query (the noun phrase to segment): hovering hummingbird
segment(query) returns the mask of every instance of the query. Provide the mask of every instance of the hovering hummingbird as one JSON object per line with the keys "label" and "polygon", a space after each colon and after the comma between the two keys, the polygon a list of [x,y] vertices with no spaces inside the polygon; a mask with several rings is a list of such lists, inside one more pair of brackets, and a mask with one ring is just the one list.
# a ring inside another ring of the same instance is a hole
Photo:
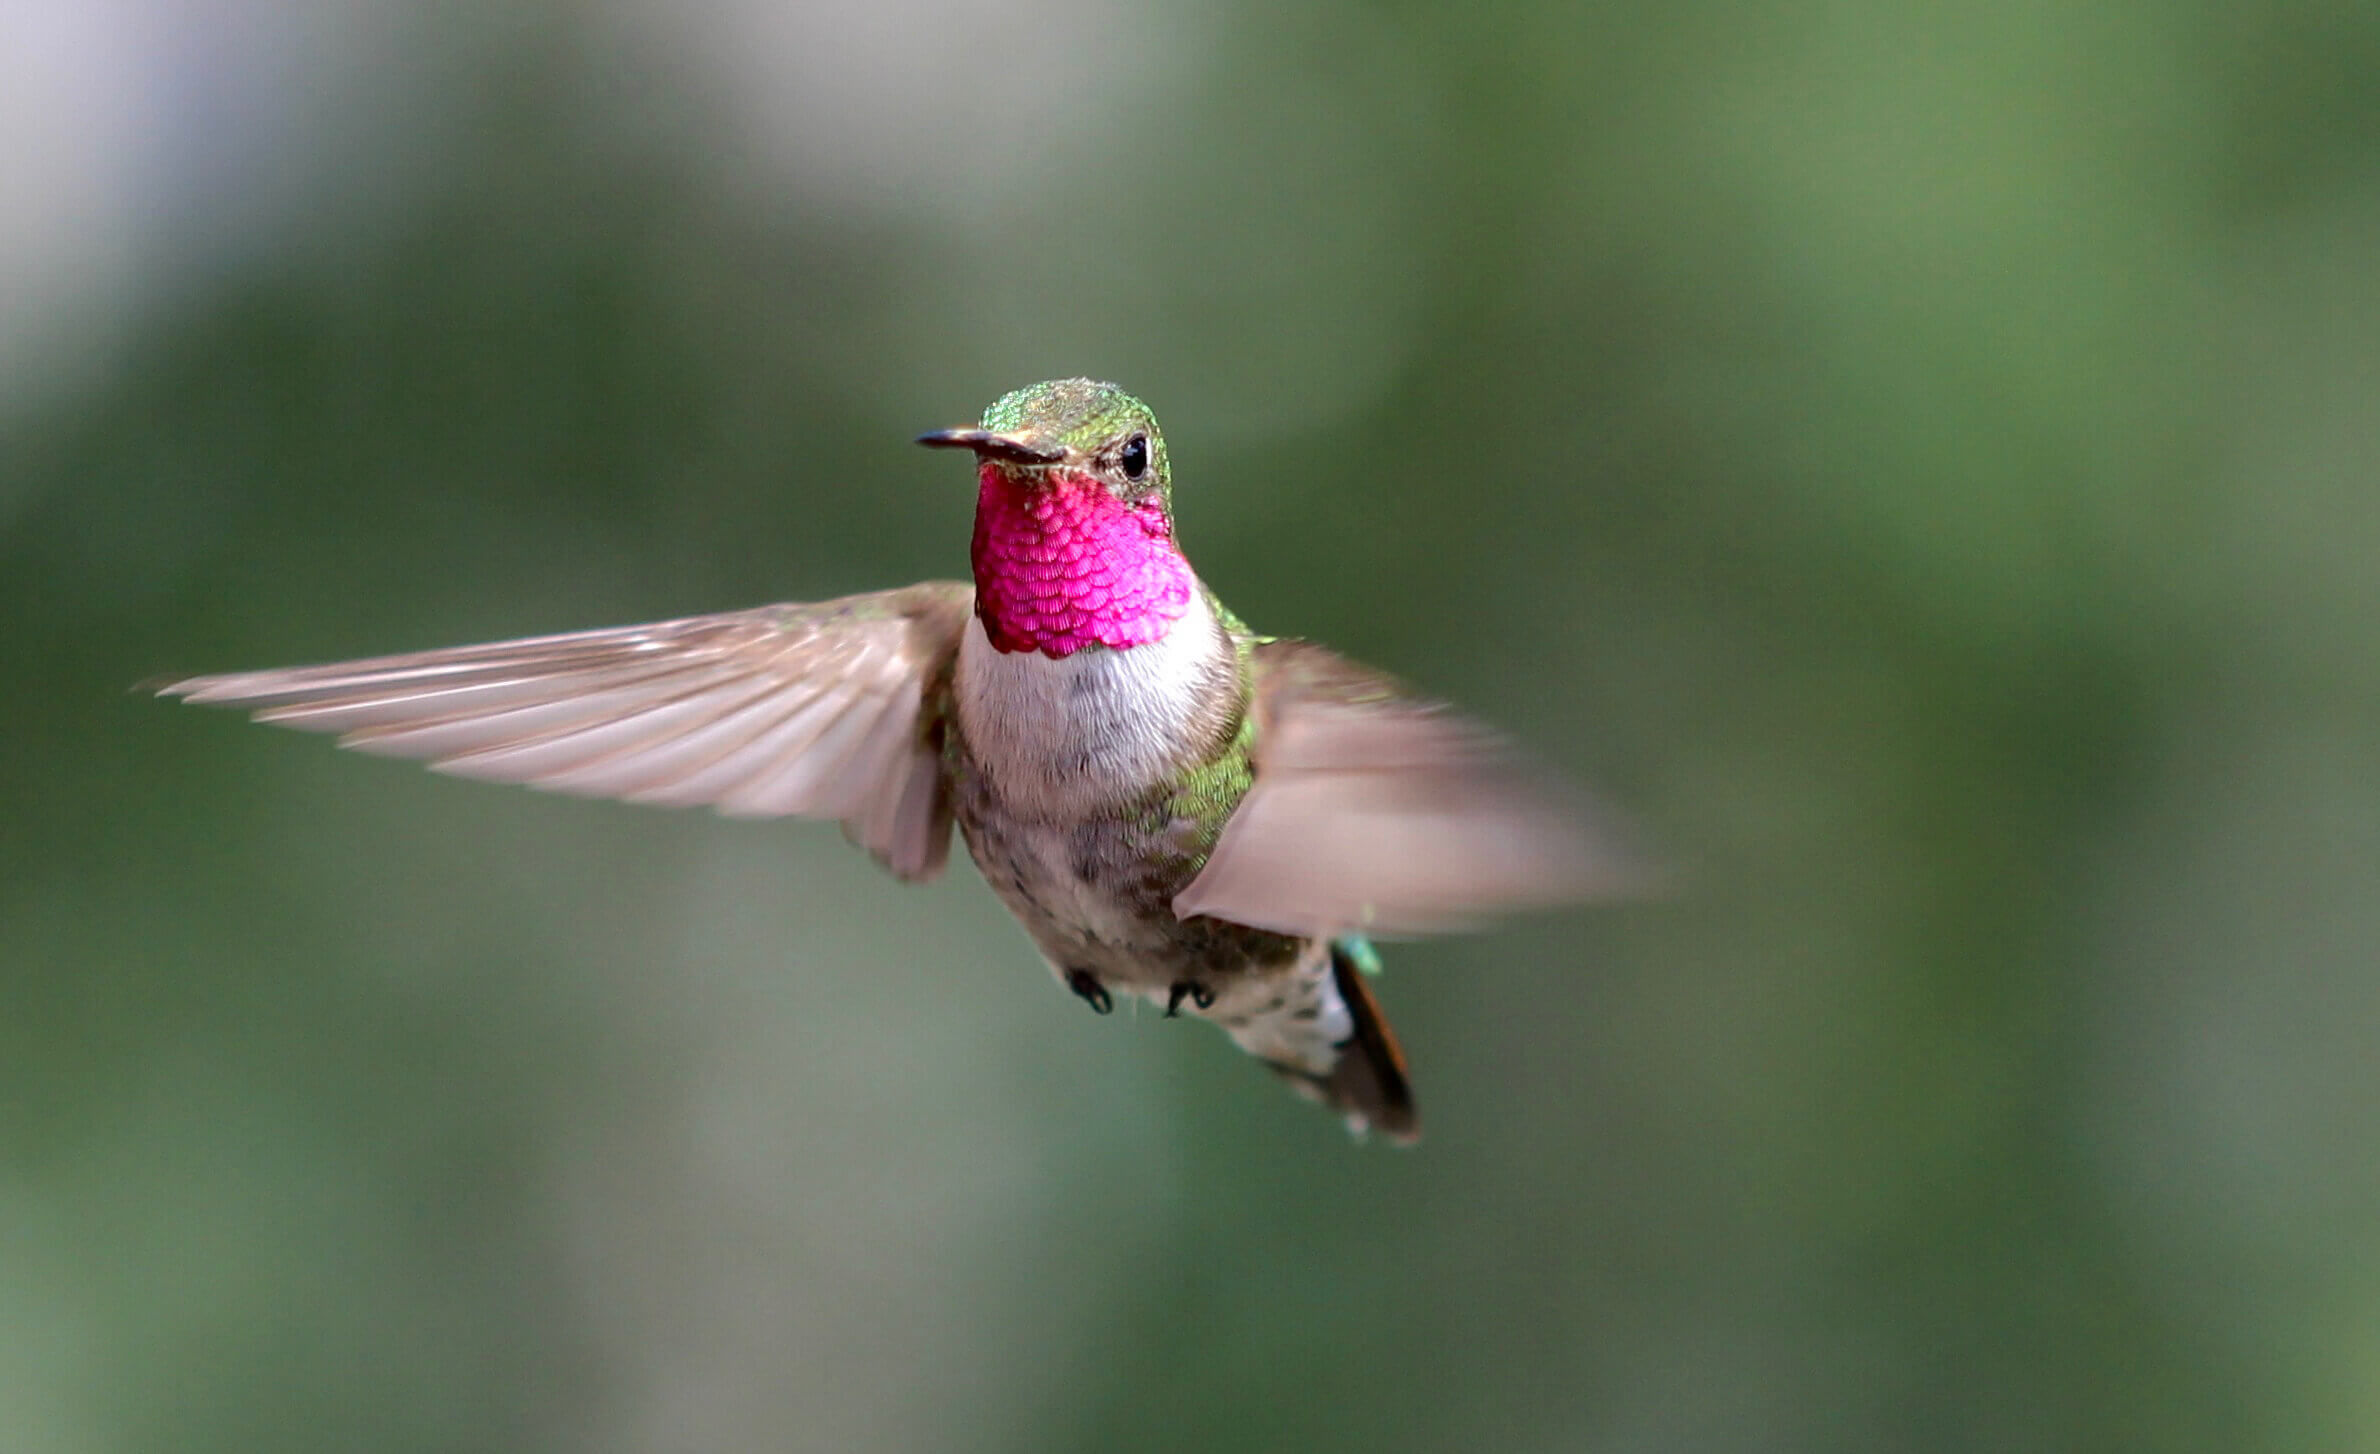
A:
{"label": "hovering hummingbird", "polygon": [[159,689],[192,702],[253,708],[256,720],[341,734],[342,746],[429,761],[442,772],[651,804],[711,804],[726,815],[831,818],[902,880],[930,880],[943,868],[954,821],[979,868],[1067,988],[1102,1015],[1123,995],[1211,1021],[1295,1086],[1341,1112],[1351,1127],[1411,1141],[1419,1123],[1403,1056],[1366,980],[1378,962],[1367,937],[1462,928],[1487,913],[1626,890],[1634,875],[1617,847],[1590,832],[1573,791],[1490,733],[1382,675],[1311,644],[1253,634],[1206,589],[1176,543],[1167,448],[1148,407],[1113,385],[1072,378],[1032,385],[993,402],[979,426],[926,433],[919,444],[970,451],[978,462],[971,584],[938,581],[853,597],[326,665],[190,678]]}

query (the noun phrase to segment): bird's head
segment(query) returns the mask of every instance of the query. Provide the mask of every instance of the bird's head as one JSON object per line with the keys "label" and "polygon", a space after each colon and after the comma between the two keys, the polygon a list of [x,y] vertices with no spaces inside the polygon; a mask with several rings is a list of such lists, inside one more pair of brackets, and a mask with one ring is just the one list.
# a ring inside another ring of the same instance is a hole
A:
{"label": "bird's head", "polygon": [[919,437],[921,445],[971,450],[978,459],[979,497],[972,556],[978,593],[977,611],[993,644],[1004,651],[1033,650],[1057,658],[1091,645],[1120,649],[1158,639],[1189,607],[1196,582],[1173,539],[1170,473],[1163,440],[1148,406],[1112,384],[1069,378],[1033,385],[1002,396],[987,409],[980,426],[937,431]]}

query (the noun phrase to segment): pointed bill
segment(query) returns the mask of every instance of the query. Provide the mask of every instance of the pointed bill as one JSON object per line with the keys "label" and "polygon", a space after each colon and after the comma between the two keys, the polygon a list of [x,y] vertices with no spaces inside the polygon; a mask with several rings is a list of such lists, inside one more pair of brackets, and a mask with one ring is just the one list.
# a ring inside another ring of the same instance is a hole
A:
{"label": "pointed bill", "polygon": [[341,745],[386,755],[427,759],[436,771],[586,795],[670,805],[710,804],[730,815],[839,818],[849,835],[906,880],[932,877],[946,860],[951,818],[940,758],[941,723],[928,704],[939,701],[974,594],[962,583],[937,582],[870,595],[317,666],[190,678],[159,690],[195,703],[250,708],[256,720],[339,734]]}
{"label": "pointed bill", "polygon": [[1651,876],[1618,846],[1617,834],[1596,828],[1584,797],[1489,730],[1432,702],[1409,696],[1395,681],[1302,641],[1276,641],[1256,647],[1254,786],[1227,822],[1204,869],[1172,902],[1178,916],[1205,915],[1284,933],[1319,936],[1352,930],[1402,936],[1465,928],[1496,912],[1644,892]]}

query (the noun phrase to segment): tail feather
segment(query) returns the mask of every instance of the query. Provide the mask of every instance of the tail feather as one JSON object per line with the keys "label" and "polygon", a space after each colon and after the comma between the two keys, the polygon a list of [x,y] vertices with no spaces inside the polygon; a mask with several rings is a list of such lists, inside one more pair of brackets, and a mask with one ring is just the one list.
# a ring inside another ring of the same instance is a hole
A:
{"label": "tail feather", "polygon": [[1330,953],[1331,979],[1352,1021],[1352,1036],[1342,1047],[1338,1063],[1319,1084],[1326,1102],[1363,1126],[1379,1131],[1400,1143],[1409,1144],[1419,1138],[1419,1117],[1407,1077],[1404,1056],[1348,945],[1333,942]]}
{"label": "tail feather", "polygon": [[1221,1002],[1200,1012],[1218,1023],[1244,1051],[1264,1062],[1297,1091],[1338,1111],[1358,1135],[1375,1129],[1403,1144],[1418,1139],[1419,1122],[1401,1050],[1366,982],[1365,967],[1378,964],[1368,942],[1352,937],[1314,945],[1283,978],[1250,978],[1227,989]]}

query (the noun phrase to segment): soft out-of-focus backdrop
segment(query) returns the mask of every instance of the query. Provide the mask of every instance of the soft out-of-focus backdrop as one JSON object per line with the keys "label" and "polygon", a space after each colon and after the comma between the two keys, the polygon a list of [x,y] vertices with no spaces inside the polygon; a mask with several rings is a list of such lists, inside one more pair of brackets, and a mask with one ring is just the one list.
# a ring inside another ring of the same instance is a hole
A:
{"label": "soft out-of-focus backdrop", "polygon": [[[2380,18],[2313,3],[1519,7],[1018,4],[37,0],[0,10],[0,807],[0,1445],[21,1454],[167,1450],[2311,1449],[2380,1439]],[[1084,1014],[965,869],[905,890],[816,825],[732,823],[460,783],[127,691],[154,675],[283,664],[836,594],[964,570],[967,472],[905,443],[1024,381],[1080,371],[1124,381],[1168,424],[1194,558],[1249,620],[1318,637],[1470,702],[1634,810],[1679,872],[1678,898],[1395,949],[1383,988],[1415,1059],[1431,1137],[1412,1154],[1357,1146],[1198,1027]]]}

